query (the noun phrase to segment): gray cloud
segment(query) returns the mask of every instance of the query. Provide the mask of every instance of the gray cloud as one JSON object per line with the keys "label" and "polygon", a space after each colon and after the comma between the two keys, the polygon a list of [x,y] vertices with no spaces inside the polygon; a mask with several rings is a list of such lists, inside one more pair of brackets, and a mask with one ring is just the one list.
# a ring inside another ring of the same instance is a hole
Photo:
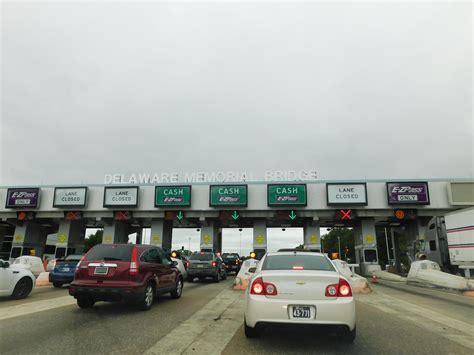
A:
{"label": "gray cloud", "polygon": [[300,3],[114,3],[2,2],[2,81],[1,103],[0,185],[101,183],[104,174],[113,172],[246,170],[261,173],[266,169],[317,169],[322,179],[449,177],[473,177],[472,76],[472,5],[468,3]]}

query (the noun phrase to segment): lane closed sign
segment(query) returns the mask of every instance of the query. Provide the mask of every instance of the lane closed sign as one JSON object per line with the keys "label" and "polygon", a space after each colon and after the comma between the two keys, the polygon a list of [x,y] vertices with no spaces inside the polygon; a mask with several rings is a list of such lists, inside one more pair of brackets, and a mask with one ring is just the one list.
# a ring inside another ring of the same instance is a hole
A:
{"label": "lane closed sign", "polygon": [[325,185],[327,186],[327,197],[328,205],[367,205],[367,191],[365,183],[351,183],[331,184],[333,183]]}

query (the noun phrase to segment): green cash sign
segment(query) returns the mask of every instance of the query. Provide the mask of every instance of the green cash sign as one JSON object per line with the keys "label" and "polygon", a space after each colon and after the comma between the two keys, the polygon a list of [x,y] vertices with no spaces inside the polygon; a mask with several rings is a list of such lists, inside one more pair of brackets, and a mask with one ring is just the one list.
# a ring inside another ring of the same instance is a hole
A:
{"label": "green cash sign", "polygon": [[267,198],[268,206],[307,206],[307,193],[306,184],[268,184],[267,187]]}
{"label": "green cash sign", "polygon": [[210,207],[221,206],[242,206],[246,207],[247,205],[248,188],[247,185],[210,185]]}
{"label": "green cash sign", "polygon": [[155,186],[155,207],[185,206],[189,207],[191,204],[191,186],[187,185],[180,186]]}

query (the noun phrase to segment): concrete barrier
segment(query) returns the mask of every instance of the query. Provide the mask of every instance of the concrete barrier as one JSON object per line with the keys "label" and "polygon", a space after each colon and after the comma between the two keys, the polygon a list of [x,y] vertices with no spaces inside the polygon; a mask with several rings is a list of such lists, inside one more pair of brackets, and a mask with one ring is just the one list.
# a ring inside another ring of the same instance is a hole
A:
{"label": "concrete barrier", "polygon": [[40,273],[36,280],[35,286],[49,286],[53,285],[49,282],[49,272],[44,272]]}
{"label": "concrete barrier", "polygon": [[439,265],[435,262],[427,260],[420,261],[417,261],[412,263],[407,279],[407,282],[420,284],[428,286],[432,286],[461,291],[469,291],[474,290],[474,284],[473,280],[469,280],[459,276],[446,273],[441,271]]}

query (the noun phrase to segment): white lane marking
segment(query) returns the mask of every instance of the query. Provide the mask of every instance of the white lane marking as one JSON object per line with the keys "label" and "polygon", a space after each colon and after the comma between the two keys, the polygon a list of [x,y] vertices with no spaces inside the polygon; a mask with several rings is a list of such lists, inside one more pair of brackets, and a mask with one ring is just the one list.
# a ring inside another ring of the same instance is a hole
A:
{"label": "white lane marking", "polygon": [[44,300],[27,303],[8,307],[9,308],[3,308],[0,316],[0,320],[3,320],[17,317],[52,309],[58,308],[75,304],[76,300],[71,296],[64,296],[51,299]]}
{"label": "white lane marking", "polygon": [[226,289],[220,293],[200,310],[169,333],[144,353],[149,355],[154,354],[186,354],[190,353],[197,354],[220,354],[224,349],[242,324],[245,305],[245,294],[241,291]]}
{"label": "white lane marking", "polygon": [[410,321],[421,327],[466,347],[474,349],[474,343],[473,339],[474,331],[474,326],[472,325],[435,312],[377,291],[377,292],[365,297],[356,297],[356,300],[402,319]]}

